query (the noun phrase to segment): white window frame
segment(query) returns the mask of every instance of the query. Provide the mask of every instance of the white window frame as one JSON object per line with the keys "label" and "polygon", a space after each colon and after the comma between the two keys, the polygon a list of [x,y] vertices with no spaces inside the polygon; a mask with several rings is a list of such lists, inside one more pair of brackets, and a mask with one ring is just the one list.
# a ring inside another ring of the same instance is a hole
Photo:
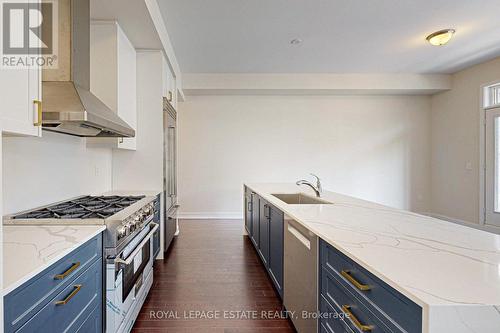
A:
{"label": "white window frame", "polygon": [[486,186],[485,182],[486,176],[486,144],[485,140],[486,134],[486,113],[488,109],[496,108],[500,107],[500,81],[494,81],[480,87],[480,117],[479,122],[480,126],[479,131],[480,144],[479,151],[480,153],[479,160],[480,169],[479,176],[479,225],[486,225]]}

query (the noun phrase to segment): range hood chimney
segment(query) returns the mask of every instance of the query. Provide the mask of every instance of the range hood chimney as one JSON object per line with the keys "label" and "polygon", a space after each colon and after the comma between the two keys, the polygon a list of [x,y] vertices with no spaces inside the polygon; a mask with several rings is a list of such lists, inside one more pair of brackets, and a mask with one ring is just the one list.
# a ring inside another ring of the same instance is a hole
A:
{"label": "range hood chimney", "polygon": [[135,137],[135,130],[131,127],[94,95],[90,91],[90,0],[59,0],[59,40],[58,69],[44,69],[42,82],[43,102],[42,125],[43,129],[82,137]]}

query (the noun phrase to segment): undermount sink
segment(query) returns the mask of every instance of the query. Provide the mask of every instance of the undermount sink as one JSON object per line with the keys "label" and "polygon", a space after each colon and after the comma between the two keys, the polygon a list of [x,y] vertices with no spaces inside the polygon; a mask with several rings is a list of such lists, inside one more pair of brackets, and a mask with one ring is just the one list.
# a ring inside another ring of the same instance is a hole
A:
{"label": "undermount sink", "polygon": [[293,193],[291,194],[271,194],[271,195],[288,204],[309,204],[307,205],[314,204],[332,204],[332,203],[321,199],[321,198],[314,197],[303,193]]}

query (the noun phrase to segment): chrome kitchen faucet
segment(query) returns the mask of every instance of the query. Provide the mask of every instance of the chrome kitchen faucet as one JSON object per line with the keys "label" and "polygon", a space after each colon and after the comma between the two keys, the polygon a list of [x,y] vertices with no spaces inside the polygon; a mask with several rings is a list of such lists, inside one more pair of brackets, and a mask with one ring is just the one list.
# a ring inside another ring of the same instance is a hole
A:
{"label": "chrome kitchen faucet", "polygon": [[316,175],[311,173],[312,176],[316,178],[316,186],[315,186],[310,182],[306,180],[300,180],[296,182],[296,185],[300,186],[301,185],[306,185],[312,188],[315,192],[317,197],[321,197],[322,189],[321,182],[320,178]]}

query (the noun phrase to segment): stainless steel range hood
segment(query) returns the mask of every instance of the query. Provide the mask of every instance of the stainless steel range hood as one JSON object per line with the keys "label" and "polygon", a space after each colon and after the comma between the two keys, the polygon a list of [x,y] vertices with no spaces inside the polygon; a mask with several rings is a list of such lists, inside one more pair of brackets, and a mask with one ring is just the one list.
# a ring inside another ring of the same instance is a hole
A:
{"label": "stainless steel range hood", "polygon": [[[135,130],[131,127],[94,95],[90,91],[90,0],[59,0],[59,69],[44,69],[42,82],[43,100],[42,127],[46,130],[84,137],[135,137]],[[66,31],[62,29],[69,29],[72,31]]]}

